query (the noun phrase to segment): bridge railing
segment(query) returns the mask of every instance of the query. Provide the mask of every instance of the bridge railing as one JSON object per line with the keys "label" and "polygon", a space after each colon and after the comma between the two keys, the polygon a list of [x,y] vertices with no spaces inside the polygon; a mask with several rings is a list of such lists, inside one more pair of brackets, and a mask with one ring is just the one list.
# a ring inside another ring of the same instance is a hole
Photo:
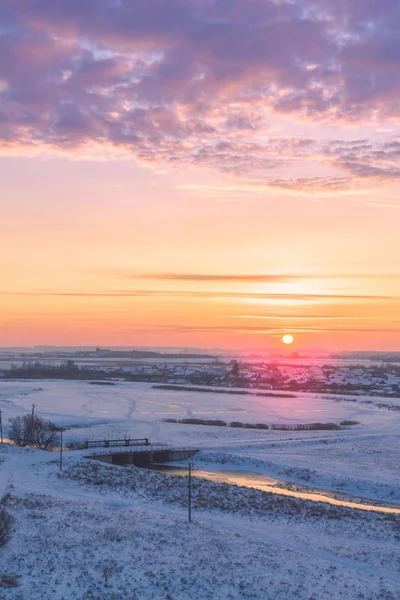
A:
{"label": "bridge railing", "polygon": [[159,444],[150,444],[148,445],[135,447],[135,449],[115,448],[107,448],[107,451],[96,451],[88,453],[90,456],[102,454],[102,455],[117,454],[147,453],[160,451],[164,450],[179,451],[190,452],[194,451],[198,451],[198,449],[191,447],[178,447],[172,446],[168,444],[161,443]]}
{"label": "bridge railing", "polygon": [[125,438],[126,439],[90,440],[85,441],[85,449],[94,448],[102,448],[119,447],[123,446],[127,447],[138,446],[148,446],[150,443],[148,438],[135,439]]}

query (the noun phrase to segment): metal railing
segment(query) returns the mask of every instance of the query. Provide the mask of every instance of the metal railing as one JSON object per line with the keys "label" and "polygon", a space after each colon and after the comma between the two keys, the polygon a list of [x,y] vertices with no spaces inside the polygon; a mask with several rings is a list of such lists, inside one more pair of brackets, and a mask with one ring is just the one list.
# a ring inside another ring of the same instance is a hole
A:
{"label": "metal railing", "polygon": [[148,438],[133,439],[127,438],[122,439],[118,439],[90,440],[85,441],[85,449],[94,448],[100,448],[121,447],[144,446],[148,446],[150,443]]}
{"label": "metal railing", "polygon": [[107,448],[107,450],[102,452],[98,451],[89,452],[89,456],[103,455],[118,454],[122,454],[145,453],[156,452],[165,450],[176,451],[191,452],[198,451],[198,449],[191,447],[178,447],[172,446],[168,444],[161,443],[159,444],[150,444],[148,445],[135,447],[135,449],[127,449]]}

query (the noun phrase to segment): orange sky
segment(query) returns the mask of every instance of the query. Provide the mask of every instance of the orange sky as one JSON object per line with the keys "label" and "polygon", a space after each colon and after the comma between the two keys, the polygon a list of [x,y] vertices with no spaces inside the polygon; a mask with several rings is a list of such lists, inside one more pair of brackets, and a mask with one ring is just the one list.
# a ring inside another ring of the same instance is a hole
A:
{"label": "orange sky", "polygon": [[295,335],[294,349],[400,350],[400,171],[398,2],[323,0],[244,0],[236,2],[188,0],[129,2],[94,1],[45,3],[5,0],[0,3],[1,42],[0,75],[0,346],[52,345],[197,346],[209,348],[277,348],[285,331]]}
{"label": "orange sky", "polygon": [[6,196],[1,227],[2,262],[0,269],[3,291],[0,301],[0,333],[2,346],[45,344],[66,345],[145,345],[244,348],[277,348],[282,333],[291,332],[296,336],[296,349],[314,348],[351,349],[397,349],[400,327],[400,243],[396,208],[373,204],[376,192],[359,195],[337,195],[334,199],[272,190],[260,194],[241,190],[226,194],[186,190],[181,182],[205,179],[221,186],[227,183],[213,172],[156,173],[127,161],[73,161],[68,158],[3,158],[0,162],[1,177]]}

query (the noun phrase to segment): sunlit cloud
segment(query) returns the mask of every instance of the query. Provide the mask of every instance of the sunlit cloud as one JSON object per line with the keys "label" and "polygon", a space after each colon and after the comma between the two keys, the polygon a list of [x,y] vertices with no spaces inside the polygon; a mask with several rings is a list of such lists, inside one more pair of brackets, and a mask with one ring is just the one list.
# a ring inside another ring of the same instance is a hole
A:
{"label": "sunlit cloud", "polygon": [[173,282],[178,281],[188,282],[233,283],[282,283],[308,281],[312,280],[373,279],[400,279],[400,273],[393,272],[385,273],[356,273],[352,272],[348,273],[224,273],[165,273],[161,272],[147,273],[142,273],[133,271],[111,270],[101,270],[97,271],[101,274],[112,275],[119,279],[140,280],[169,281]]}
{"label": "sunlit cloud", "polygon": [[[260,177],[264,185],[282,189],[339,191],[372,185],[389,185],[399,180],[399,142],[383,131],[382,124],[398,117],[400,86],[398,71],[400,7],[391,0],[346,3],[329,0],[286,2],[248,0],[231,5],[223,0],[201,1],[172,0],[164,5],[155,0],[116,3],[110,0],[86,0],[80,3],[59,1],[3,0],[0,9],[2,28],[0,39],[0,153],[43,151],[78,156],[99,156],[108,151],[125,154],[148,166],[184,164],[207,166],[238,177]],[[305,125],[352,126],[366,122],[381,125],[381,140],[367,139],[324,144],[309,135],[272,135],[271,121],[289,118]],[[312,165],[317,158],[330,172],[324,175],[298,175],[293,172],[301,162]]]}
{"label": "sunlit cloud", "polygon": [[2,292],[2,296],[43,297],[48,297],[109,298],[161,297],[170,298],[223,300],[236,299],[240,300],[281,302],[290,301],[300,302],[351,301],[394,301],[398,299],[394,296],[339,294],[311,294],[306,293],[302,294],[290,293],[255,293],[219,291],[161,290],[155,290],[135,289],[133,290],[91,291],[67,291],[45,290],[7,291]]}
{"label": "sunlit cloud", "polygon": [[[273,327],[257,327],[212,326],[205,326],[199,327],[188,325],[170,325],[154,327],[150,325],[144,328],[147,331],[160,331],[174,333],[228,333],[248,335],[281,335],[287,331],[287,328]],[[361,327],[335,327],[335,328],[311,326],[307,327],[292,327],[291,331],[296,334],[303,333],[337,334],[350,333],[393,333],[400,332],[400,324],[394,328],[359,326]],[[143,331],[143,325],[132,329]]]}

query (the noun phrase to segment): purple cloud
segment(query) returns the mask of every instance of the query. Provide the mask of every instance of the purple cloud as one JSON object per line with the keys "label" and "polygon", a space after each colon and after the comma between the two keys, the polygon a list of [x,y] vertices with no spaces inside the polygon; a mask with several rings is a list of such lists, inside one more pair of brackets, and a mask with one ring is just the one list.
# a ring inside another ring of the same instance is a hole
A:
{"label": "purple cloud", "polygon": [[[296,2],[265,0],[24,0],[2,0],[0,7],[0,143],[4,148],[48,146],[64,150],[73,149],[93,143],[119,148],[142,160],[203,163],[236,173],[267,170],[314,152],[313,141],[299,138],[282,152],[271,136],[268,142],[259,142],[256,134],[268,131],[268,120],[274,113],[297,119],[329,123],[362,121],[373,116],[377,119],[397,118],[399,114],[400,3],[396,0],[300,0]],[[328,153],[337,168],[347,170],[349,176],[365,177],[366,170],[357,167],[360,148],[332,149]],[[374,177],[379,169],[398,178],[394,165],[379,166],[384,154],[393,162],[398,156],[398,147],[367,149],[370,173]]]}

